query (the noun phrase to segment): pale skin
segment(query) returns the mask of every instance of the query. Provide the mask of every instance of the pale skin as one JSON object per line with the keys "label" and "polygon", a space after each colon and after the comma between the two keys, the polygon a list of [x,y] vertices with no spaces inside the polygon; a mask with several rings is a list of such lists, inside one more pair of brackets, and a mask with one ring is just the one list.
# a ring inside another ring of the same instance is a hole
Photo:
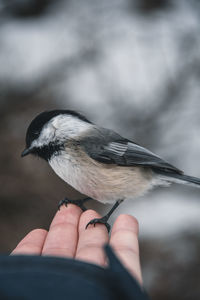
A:
{"label": "pale skin", "polygon": [[142,285],[142,279],[140,262],[139,257],[138,230],[138,222],[133,216],[127,215],[120,215],[116,220],[113,226],[110,239],[106,228],[103,224],[89,225],[87,231],[85,228],[88,222],[92,219],[101,217],[96,211],[88,210],[84,212],[77,206],[69,203],[67,206],[62,206],[53,219],[48,232],[43,229],[36,229],[27,234],[19,243],[16,248],[12,251],[11,255],[18,254],[36,255],[43,256],[47,255],[73,258],[106,267],[106,258],[104,254],[103,247],[104,244],[109,243],[112,247],[116,254],[123,264],[136,279]]}

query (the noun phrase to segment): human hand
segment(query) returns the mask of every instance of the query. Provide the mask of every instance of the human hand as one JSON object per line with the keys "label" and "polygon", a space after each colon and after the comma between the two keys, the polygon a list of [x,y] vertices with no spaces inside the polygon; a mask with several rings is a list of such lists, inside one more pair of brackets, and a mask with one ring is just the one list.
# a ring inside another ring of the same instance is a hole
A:
{"label": "human hand", "polygon": [[104,244],[108,243],[113,247],[114,251],[123,264],[136,279],[142,284],[142,278],[139,257],[138,234],[138,223],[136,219],[129,215],[120,215],[116,220],[113,226],[110,239],[106,228],[103,224],[90,225],[86,231],[85,227],[90,220],[94,218],[100,218],[99,214],[92,210],[88,210],[82,213],[82,211],[77,205],[69,204],[66,206],[62,206],[61,208],[56,214],[51,224],[48,232],[43,229],[36,229],[27,234],[17,246],[11,254],[40,255],[44,256],[46,255],[73,258],[106,267],[106,259],[103,248]]}

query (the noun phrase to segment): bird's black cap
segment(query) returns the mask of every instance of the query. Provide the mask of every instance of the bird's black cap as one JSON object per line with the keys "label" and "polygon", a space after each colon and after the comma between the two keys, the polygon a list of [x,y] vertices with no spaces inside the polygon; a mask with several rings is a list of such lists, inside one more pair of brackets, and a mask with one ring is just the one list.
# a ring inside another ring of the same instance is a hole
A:
{"label": "bird's black cap", "polygon": [[26,137],[26,145],[27,149],[29,148],[33,140],[37,139],[39,136],[45,124],[49,121],[54,117],[58,115],[65,114],[67,114],[78,118],[86,122],[91,123],[88,119],[81,114],[76,112],[72,110],[53,110],[49,111],[46,111],[41,113],[34,118],[30,124],[27,130]]}

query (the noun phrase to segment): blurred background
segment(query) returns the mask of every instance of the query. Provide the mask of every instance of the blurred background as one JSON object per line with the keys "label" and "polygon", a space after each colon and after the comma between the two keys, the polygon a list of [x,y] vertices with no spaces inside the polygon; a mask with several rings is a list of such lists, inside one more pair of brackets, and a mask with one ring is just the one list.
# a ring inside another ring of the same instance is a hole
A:
{"label": "blurred background", "polygon": [[[75,200],[81,196],[55,175],[46,162],[33,157],[20,158],[20,154],[24,147],[24,140],[26,129],[32,119],[42,111],[58,108],[77,110],[99,125],[110,128],[150,149],[190,175],[200,177],[200,2],[196,0],[112,0],[108,1],[80,0],[0,0],[0,130],[1,136],[0,159],[1,172],[0,177],[0,253],[9,253],[26,233],[35,228],[42,227],[47,229],[56,210],[58,202],[66,196]],[[171,300],[200,299],[199,271],[200,255],[200,190],[186,186],[174,185],[169,188],[157,188],[141,198],[123,203],[113,217],[112,222],[121,212],[136,215],[140,224],[140,239],[141,257],[145,287],[153,299]],[[107,208],[97,205],[98,211],[104,213]]]}

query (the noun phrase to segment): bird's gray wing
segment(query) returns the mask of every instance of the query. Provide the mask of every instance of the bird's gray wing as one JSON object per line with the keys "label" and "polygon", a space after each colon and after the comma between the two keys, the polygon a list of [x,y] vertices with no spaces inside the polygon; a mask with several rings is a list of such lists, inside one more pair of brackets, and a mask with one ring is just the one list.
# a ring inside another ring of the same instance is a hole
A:
{"label": "bird's gray wing", "polygon": [[95,132],[93,131],[89,136],[84,138],[81,142],[81,146],[84,147],[84,150],[90,157],[99,162],[107,164],[115,164],[121,166],[139,166],[150,167],[156,171],[156,169],[166,171],[182,174],[182,171],[173,166],[162,159],[161,158],[145,148],[129,140],[122,137],[116,133],[114,131],[102,128],[101,129],[97,128]]}

